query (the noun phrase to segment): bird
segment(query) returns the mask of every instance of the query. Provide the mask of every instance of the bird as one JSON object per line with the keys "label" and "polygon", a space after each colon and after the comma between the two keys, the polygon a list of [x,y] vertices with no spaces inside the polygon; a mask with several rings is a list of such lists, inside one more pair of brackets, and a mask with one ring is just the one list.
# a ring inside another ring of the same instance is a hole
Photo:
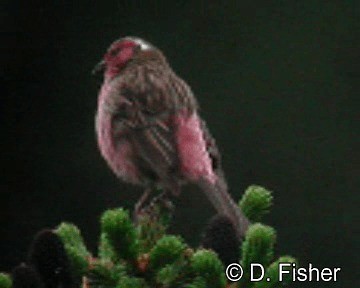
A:
{"label": "bird", "polygon": [[175,73],[162,51],[147,41],[138,37],[127,36],[115,40],[106,51],[102,59],[94,68],[94,73],[103,72],[103,82],[98,94],[97,109],[95,118],[96,136],[100,153],[116,176],[125,182],[143,187],[144,192],[137,205],[138,210],[155,189],[160,189],[168,194],[176,197],[180,195],[183,185],[190,183],[196,184],[203,192],[219,214],[225,215],[232,221],[238,238],[243,238],[250,224],[246,217],[229,193],[222,166],[220,152],[205,122],[200,116],[198,103],[189,85]]}

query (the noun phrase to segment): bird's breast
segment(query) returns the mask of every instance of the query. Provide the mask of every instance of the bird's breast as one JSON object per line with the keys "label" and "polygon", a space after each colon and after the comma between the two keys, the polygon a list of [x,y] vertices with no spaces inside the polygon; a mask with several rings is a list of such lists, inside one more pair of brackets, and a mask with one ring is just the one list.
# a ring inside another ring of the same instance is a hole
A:
{"label": "bird's breast", "polygon": [[96,117],[96,128],[98,145],[102,156],[115,174],[122,179],[127,182],[138,184],[139,180],[139,174],[135,164],[134,163],[134,152],[130,143],[125,135],[122,135],[122,131],[117,130],[115,135],[112,123],[112,115],[100,104]]}

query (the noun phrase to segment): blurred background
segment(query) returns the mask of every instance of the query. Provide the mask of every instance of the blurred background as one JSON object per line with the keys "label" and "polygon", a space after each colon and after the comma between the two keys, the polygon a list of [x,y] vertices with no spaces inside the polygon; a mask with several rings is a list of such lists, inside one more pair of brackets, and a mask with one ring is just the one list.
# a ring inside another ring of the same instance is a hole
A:
{"label": "blurred background", "polygon": [[[122,36],[133,35],[143,37],[163,50],[174,70],[190,84],[201,105],[201,114],[206,120],[223,153],[224,167],[233,197],[238,200],[249,184],[262,185],[274,192],[275,204],[271,213],[264,221],[278,230],[277,253],[294,255],[304,267],[310,262],[317,267],[342,267],[338,283],[301,283],[301,287],[357,287],[356,270],[359,266],[359,185],[359,123],[355,116],[359,112],[360,14],[359,1],[215,1],[211,4],[204,1],[171,1],[165,5],[135,1],[78,1],[72,2],[36,1],[1,1],[1,88],[0,115],[1,119],[0,246],[0,270],[10,271],[13,266],[26,259],[26,251],[35,232],[45,227],[55,227],[60,221],[70,221],[79,226],[91,250],[95,251],[99,231],[98,218],[106,208],[121,206],[131,209],[142,192],[138,188],[120,183],[107,167],[97,149],[94,130],[94,117],[101,78],[92,76],[91,71],[112,41]],[[214,214],[205,198],[195,188],[186,187],[178,202],[172,232],[182,234],[189,243],[197,244],[206,221]]]}

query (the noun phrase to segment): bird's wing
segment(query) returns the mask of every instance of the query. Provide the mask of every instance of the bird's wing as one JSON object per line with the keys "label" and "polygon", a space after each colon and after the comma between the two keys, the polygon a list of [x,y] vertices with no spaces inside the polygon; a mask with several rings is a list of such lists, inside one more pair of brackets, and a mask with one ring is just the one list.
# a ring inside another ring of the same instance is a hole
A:
{"label": "bird's wing", "polygon": [[221,160],[221,155],[217,146],[215,140],[210,133],[205,122],[206,121],[201,120],[201,127],[206,145],[206,149],[209,154],[210,157],[212,162],[213,169],[218,175],[218,173],[222,173]]}
{"label": "bird's wing", "polygon": [[174,115],[181,109],[186,109],[186,101],[181,101],[187,97],[183,94],[188,92],[188,87],[182,87],[178,82],[174,83],[170,77],[158,77],[155,75],[145,75],[140,83],[128,84],[122,89],[121,94],[128,101],[129,106],[119,114],[126,121],[123,121],[128,128],[128,137],[133,144],[139,160],[139,165],[143,165],[145,169],[149,170],[159,178],[165,180],[176,171],[178,160],[177,146],[175,138]]}

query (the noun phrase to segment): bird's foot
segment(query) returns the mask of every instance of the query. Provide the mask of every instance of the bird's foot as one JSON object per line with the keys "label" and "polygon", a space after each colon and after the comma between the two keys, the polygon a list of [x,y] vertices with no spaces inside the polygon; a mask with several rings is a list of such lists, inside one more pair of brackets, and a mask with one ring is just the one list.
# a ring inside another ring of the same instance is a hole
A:
{"label": "bird's foot", "polygon": [[160,208],[162,210],[171,211],[171,213],[174,209],[174,206],[171,200],[171,195],[167,192],[162,192],[162,193],[152,199],[148,206],[146,207],[148,211],[149,210],[154,210],[156,206]]}
{"label": "bird's foot", "polygon": [[151,189],[150,188],[146,188],[144,192],[140,198],[135,205],[134,210],[134,219],[136,223],[137,221],[137,219],[143,214],[146,207],[146,205],[145,205],[148,200],[151,193]]}
{"label": "bird's foot", "polygon": [[165,191],[154,197],[148,202],[149,198],[150,193],[146,189],[144,193],[141,197],[135,206],[135,210],[134,217],[136,223],[138,223],[140,218],[144,216],[147,216],[151,218],[156,218],[160,215],[167,215],[168,218],[171,218],[174,211],[174,206],[170,198],[172,195]]}

